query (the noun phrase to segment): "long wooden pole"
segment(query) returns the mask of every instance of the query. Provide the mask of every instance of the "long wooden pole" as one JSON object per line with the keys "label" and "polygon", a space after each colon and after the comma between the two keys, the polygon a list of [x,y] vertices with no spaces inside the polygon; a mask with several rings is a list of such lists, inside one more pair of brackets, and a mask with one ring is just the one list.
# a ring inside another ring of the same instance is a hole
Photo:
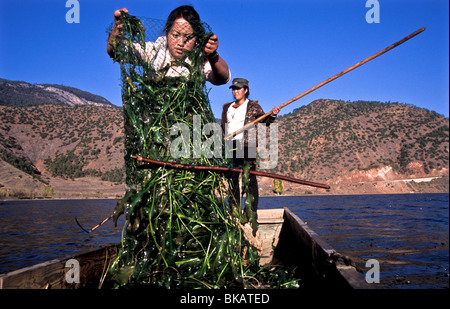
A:
{"label": "long wooden pole", "polygon": [[[244,169],[237,168],[233,168],[214,166],[210,166],[188,165],[182,164],[155,160],[141,157],[142,156],[131,156],[138,161],[149,163],[161,166],[167,166],[173,168],[189,170],[199,170],[214,171],[233,172],[242,173]],[[330,189],[330,186],[323,184],[302,180],[286,176],[258,171],[254,171],[250,170],[250,174],[277,179],[285,180],[291,182],[300,184],[310,186],[326,189]]]}
{"label": "long wooden pole", "polygon": [[75,216],[75,220],[78,225],[81,229],[87,233],[89,233],[95,230],[99,227],[101,226],[109,220],[114,216],[114,212],[113,214],[106,218],[101,222],[92,228],[88,231],[89,230],[84,229]]}
{"label": "long wooden pole", "polygon": [[[244,169],[234,168],[230,168],[213,166],[209,166],[187,165],[176,163],[160,161],[146,158],[139,156],[133,156],[131,157],[141,162],[149,163],[161,166],[167,166],[171,168],[181,169],[188,170],[219,171],[230,172],[235,172],[242,173]],[[323,184],[306,181],[286,176],[275,174],[249,170],[250,174],[266,177],[285,180],[291,182],[326,189],[330,189],[330,186]],[[114,213],[108,217],[98,224],[89,230],[86,230],[79,222],[75,216],[75,220],[77,224],[84,232],[89,233],[93,232],[95,230],[111,219],[114,215]]]}
{"label": "long wooden pole", "polygon": [[[167,166],[173,168],[189,170],[204,170],[208,171],[210,170],[214,171],[235,172],[242,173],[244,169],[234,168],[230,168],[213,166],[209,166],[187,165],[176,163],[160,161],[141,157],[142,156],[131,156],[138,161],[149,163],[161,166]],[[327,189],[331,189],[328,185],[306,181],[286,176],[275,174],[249,170],[250,174],[254,174],[260,176],[267,177],[284,180],[304,185]],[[86,230],[79,222],[75,216],[75,220],[78,225],[83,231],[87,233],[91,233],[112,218],[115,214],[111,214],[110,216],[106,218],[101,222],[89,230]]]}
{"label": "long wooden pole", "polygon": [[[297,96],[278,106],[280,109],[310,93],[325,85],[332,81],[366,63],[383,54],[387,52],[417,35],[425,30],[427,28],[422,27],[404,38],[380,51],[365,59],[361,61],[341,72],[331,77]],[[225,137],[225,140],[230,138],[254,125],[254,124],[259,122],[268,116],[272,114],[272,111],[271,111],[258,118],[257,119]]]}

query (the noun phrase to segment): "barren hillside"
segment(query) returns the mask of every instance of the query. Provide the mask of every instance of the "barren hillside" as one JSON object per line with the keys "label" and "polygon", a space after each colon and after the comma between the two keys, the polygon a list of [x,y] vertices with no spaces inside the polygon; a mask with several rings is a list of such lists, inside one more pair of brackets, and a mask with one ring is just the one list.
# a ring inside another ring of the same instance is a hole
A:
{"label": "barren hillside", "polygon": [[[448,192],[449,139],[448,119],[434,112],[404,104],[372,102],[348,102],[333,100],[317,100],[277,119],[279,138],[278,144],[279,154],[277,167],[272,172],[330,185],[329,191],[285,183],[283,194],[302,194],[306,193],[329,194],[391,193],[422,192]],[[121,108],[112,106],[44,104],[29,106],[0,106],[0,157],[1,161],[0,186],[1,195],[16,194],[37,196],[48,195],[50,189],[53,197],[119,197],[124,193],[123,170],[123,117]],[[260,178],[261,195],[272,195],[273,179]]]}

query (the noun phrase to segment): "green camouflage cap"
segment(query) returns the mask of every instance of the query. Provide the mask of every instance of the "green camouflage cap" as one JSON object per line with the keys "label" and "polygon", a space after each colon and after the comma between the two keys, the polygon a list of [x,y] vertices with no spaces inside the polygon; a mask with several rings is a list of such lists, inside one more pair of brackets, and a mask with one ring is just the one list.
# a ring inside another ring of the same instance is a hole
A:
{"label": "green camouflage cap", "polygon": [[247,79],[241,78],[234,78],[232,82],[232,85],[228,88],[234,88],[232,87],[241,88],[245,87],[249,88],[249,81]]}

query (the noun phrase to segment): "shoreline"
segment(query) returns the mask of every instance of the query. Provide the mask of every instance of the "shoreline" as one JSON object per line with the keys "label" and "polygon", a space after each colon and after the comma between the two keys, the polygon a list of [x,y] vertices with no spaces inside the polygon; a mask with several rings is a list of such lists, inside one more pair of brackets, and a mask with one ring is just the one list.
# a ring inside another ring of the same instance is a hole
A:
{"label": "shoreline", "polygon": [[[449,194],[449,192],[411,192],[407,193],[403,192],[395,193],[386,193],[380,192],[378,193],[341,193],[331,194],[327,193],[323,194],[297,194],[299,195],[291,194],[286,194],[260,195],[260,198],[282,197],[308,197],[331,196],[355,196],[359,195],[363,196],[378,195],[409,195],[432,194]],[[119,200],[122,198],[114,197],[91,197],[88,196],[84,197],[65,197],[43,198],[31,198],[9,197],[0,197],[0,202],[17,201],[40,201],[63,200]]]}
{"label": "shoreline", "polygon": [[[362,195],[385,194],[443,193],[449,193],[449,178],[448,174],[439,175],[431,174],[427,177],[417,177],[389,179],[357,179],[335,179],[321,180],[321,182],[330,185],[331,188],[326,190],[319,188],[287,182],[283,182],[283,186],[281,194],[274,193],[274,183],[272,179],[258,176],[259,197],[289,196]],[[54,200],[61,199],[75,200],[80,199],[121,199],[126,193],[126,184],[104,181],[95,177],[82,177],[74,179],[48,178],[46,184],[41,184],[40,187],[35,187],[32,183],[23,181],[14,183],[4,181],[0,183],[0,200],[19,200],[23,199],[36,200],[50,199]]]}

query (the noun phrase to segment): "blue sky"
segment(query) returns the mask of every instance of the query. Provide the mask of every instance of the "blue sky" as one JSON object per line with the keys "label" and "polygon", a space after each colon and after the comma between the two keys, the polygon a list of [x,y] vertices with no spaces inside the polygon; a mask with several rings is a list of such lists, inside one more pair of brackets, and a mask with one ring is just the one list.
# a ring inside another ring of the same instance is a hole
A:
{"label": "blue sky", "polygon": [[[114,9],[128,7],[130,14],[165,20],[170,12],[179,5],[191,3],[219,38],[219,52],[229,65],[233,77],[244,77],[250,81],[251,99],[257,99],[266,112],[310,88],[408,35],[421,27],[427,27],[426,31],[389,52],[330,83],[282,109],[281,115],[320,98],[348,100],[369,100],[407,103],[449,116],[449,0],[379,0],[380,23],[366,23],[366,0],[191,0],[134,0],[80,0],[80,23],[66,23],[66,0],[0,0],[0,78],[25,81],[31,83],[53,83],[76,87],[103,96],[117,106],[121,106],[119,66],[111,61],[105,51],[106,29],[112,22]],[[229,84],[217,87],[207,83],[214,115],[219,118],[223,103],[233,100]]]}

